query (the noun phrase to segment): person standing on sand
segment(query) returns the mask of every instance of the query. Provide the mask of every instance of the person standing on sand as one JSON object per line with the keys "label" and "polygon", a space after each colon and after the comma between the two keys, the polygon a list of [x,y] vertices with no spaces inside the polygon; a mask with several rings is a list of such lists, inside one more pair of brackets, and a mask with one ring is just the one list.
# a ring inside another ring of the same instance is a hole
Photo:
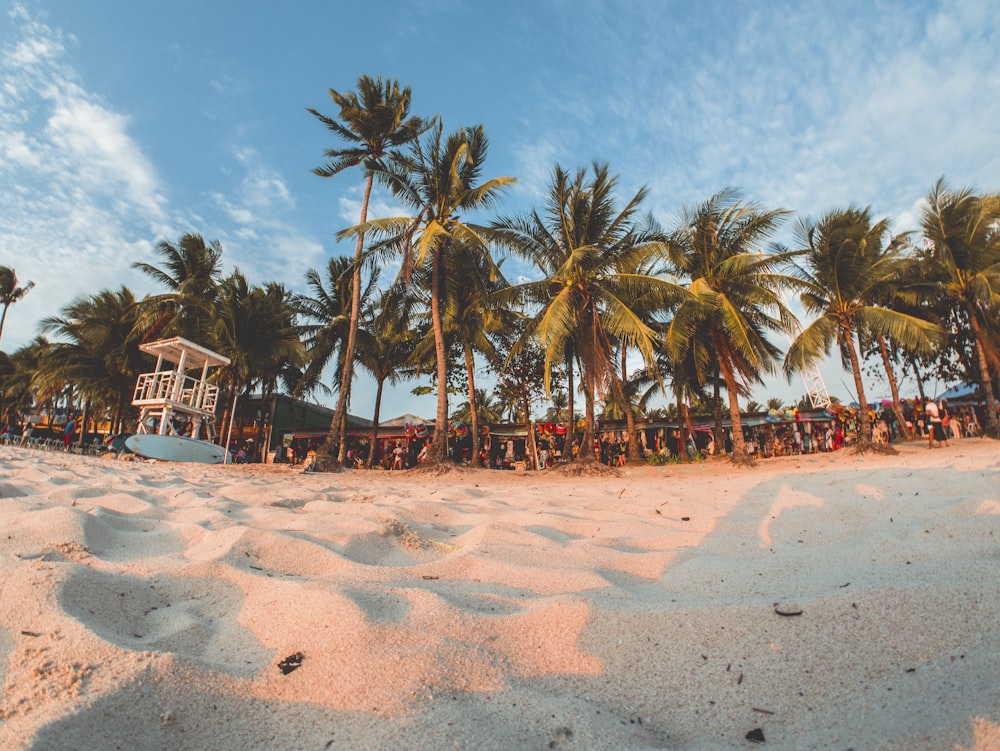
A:
{"label": "person standing on sand", "polygon": [[940,426],[941,427],[939,440],[946,446],[950,446],[951,430],[951,416],[946,399],[942,399],[939,405]]}
{"label": "person standing on sand", "polygon": [[69,451],[73,436],[76,429],[76,422],[74,418],[70,417],[64,429],[64,450]]}
{"label": "person standing on sand", "polygon": [[949,445],[946,441],[942,421],[942,417],[937,403],[933,399],[928,399],[924,405],[924,409],[929,425],[929,448],[935,448],[937,443],[942,443]]}

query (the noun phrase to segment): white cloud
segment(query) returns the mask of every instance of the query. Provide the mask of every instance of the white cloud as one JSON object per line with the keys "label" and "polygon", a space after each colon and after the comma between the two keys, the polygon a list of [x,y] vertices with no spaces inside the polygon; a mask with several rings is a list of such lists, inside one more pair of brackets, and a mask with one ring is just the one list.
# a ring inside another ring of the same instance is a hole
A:
{"label": "white cloud", "polygon": [[35,281],[36,287],[10,312],[2,346],[8,351],[34,338],[38,319],[56,314],[74,298],[130,282],[138,292],[145,288],[130,264],[149,251],[149,227],[165,223],[165,205],[155,170],[129,132],[129,119],[113,110],[85,88],[67,57],[65,36],[34,19],[20,4],[9,14],[17,28],[0,52],[0,91],[4,92],[0,119],[0,263],[14,267],[21,279]]}

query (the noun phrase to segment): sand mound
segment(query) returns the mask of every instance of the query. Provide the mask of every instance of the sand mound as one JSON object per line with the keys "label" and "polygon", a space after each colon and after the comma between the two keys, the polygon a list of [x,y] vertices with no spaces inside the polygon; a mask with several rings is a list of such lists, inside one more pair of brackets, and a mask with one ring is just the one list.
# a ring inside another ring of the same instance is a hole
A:
{"label": "sand mound", "polygon": [[559,464],[546,470],[547,473],[557,477],[578,478],[597,477],[604,478],[621,476],[618,470],[596,461],[573,461]]}
{"label": "sand mound", "polygon": [[450,461],[434,462],[428,461],[404,472],[409,476],[420,477],[467,477],[481,471],[460,465]]}

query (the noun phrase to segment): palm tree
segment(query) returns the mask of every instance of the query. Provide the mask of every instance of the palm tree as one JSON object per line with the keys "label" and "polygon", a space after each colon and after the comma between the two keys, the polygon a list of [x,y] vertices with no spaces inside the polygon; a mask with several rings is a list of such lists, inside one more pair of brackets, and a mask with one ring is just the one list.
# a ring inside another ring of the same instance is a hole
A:
{"label": "palm tree", "polygon": [[444,324],[446,335],[456,338],[462,350],[465,369],[471,439],[471,455],[474,466],[479,453],[480,443],[480,418],[475,395],[477,391],[475,379],[476,366],[475,355],[480,352],[492,365],[500,365],[503,358],[497,350],[491,337],[509,329],[513,325],[512,312],[499,309],[489,298],[492,293],[508,285],[491,257],[460,245],[453,254],[446,258]]}
{"label": "palm tree", "polygon": [[[369,201],[375,174],[384,168],[385,160],[401,147],[414,141],[429,127],[421,118],[409,116],[411,93],[409,86],[401,90],[398,81],[377,79],[362,74],[358,82],[358,92],[340,93],[333,89],[329,90],[330,97],[340,110],[338,119],[328,118],[312,108],[307,109],[336,136],[348,144],[345,148],[326,150],[325,155],[330,161],[312,171],[322,177],[331,177],[350,167],[362,166],[365,174],[365,186],[358,224],[366,223]],[[348,326],[337,405],[328,436],[320,450],[321,454],[330,455],[335,435],[338,447],[337,460],[341,465],[345,459],[345,418],[353,372],[357,332],[361,313],[361,266],[364,232],[357,234],[353,268],[353,279],[350,318]]]}
{"label": "palm tree", "polygon": [[50,344],[44,337],[36,337],[32,342],[16,350],[9,356],[0,352],[4,361],[4,366],[0,375],[0,394],[3,400],[0,410],[0,414],[6,414],[11,410],[22,413],[28,410],[34,403],[34,396],[31,386],[32,378],[39,369],[39,365],[45,352]]}
{"label": "palm tree", "polygon": [[395,384],[405,377],[412,377],[415,369],[408,367],[419,337],[410,328],[413,300],[403,285],[397,283],[384,292],[374,307],[368,310],[368,322],[358,330],[358,361],[375,379],[377,387],[367,466],[373,466],[378,436],[381,404],[385,383]]}
{"label": "palm tree", "polygon": [[[482,423],[488,424],[502,422],[504,418],[503,407],[484,389],[476,388],[474,400],[475,409]],[[471,423],[473,407],[468,401],[459,404],[453,412],[453,416],[455,420]]]}
{"label": "palm tree", "polygon": [[997,344],[996,322],[1000,313],[1000,195],[977,195],[969,188],[956,191],[948,189],[942,177],[933,187],[922,215],[922,232],[927,243],[926,260],[931,262],[940,280],[940,293],[966,315],[973,334],[979,385],[986,403],[985,434],[1000,439],[1000,425],[993,382],[995,369],[1000,361],[1000,348]]}
{"label": "palm tree", "polygon": [[872,443],[871,428],[856,338],[867,331],[883,334],[908,348],[926,352],[934,348],[942,332],[936,325],[911,315],[877,305],[898,282],[905,257],[905,243],[889,236],[888,221],[884,219],[873,223],[868,209],[851,208],[829,211],[818,223],[800,222],[795,232],[802,251],[799,263],[803,287],[800,298],[806,312],[817,316],[799,335],[790,346],[785,359],[785,370],[789,375],[800,368],[813,365],[826,354],[835,340],[845,354],[853,375],[859,404],[859,426],[856,445],[859,452],[885,449]]}
{"label": "palm tree", "polygon": [[[669,375],[674,402],[671,406],[678,420],[678,445],[680,449],[687,445],[687,436],[693,436],[694,431],[688,407],[689,402],[704,400],[703,386],[709,378],[708,370],[716,361],[712,358],[707,345],[708,336],[690,336],[690,344],[684,352],[682,360],[671,357],[665,346],[657,347],[655,371],[647,368],[633,377],[633,381],[640,394],[639,405],[645,407],[655,395],[663,391],[662,377]],[[680,450],[678,455],[681,462],[689,462],[690,458],[686,451]],[[721,430],[717,430],[717,441],[722,445]]]}
{"label": "palm tree", "polygon": [[189,233],[182,236],[178,245],[162,240],[157,247],[157,252],[163,259],[163,268],[142,262],[133,263],[133,267],[138,269],[169,290],[166,294],[147,297],[143,302],[143,315],[139,324],[146,332],[146,341],[156,339],[164,330],[173,331],[188,339],[211,347],[205,339],[211,335],[213,308],[221,278],[221,260],[223,249],[218,241],[207,244],[201,235]]}
{"label": "palm tree", "polygon": [[216,350],[230,359],[230,364],[220,369],[217,376],[228,386],[233,397],[233,408],[240,393],[259,385],[264,400],[275,391],[280,377],[288,365],[299,366],[304,362],[304,350],[295,321],[291,295],[279,284],[271,283],[263,287],[251,286],[240,270],[236,270],[219,285],[219,294],[216,306],[217,316],[213,331]]}
{"label": "palm tree", "polygon": [[[312,268],[306,272],[305,279],[311,294],[297,296],[294,300],[294,308],[299,317],[305,321],[299,324],[300,334],[304,337],[306,348],[306,365],[296,388],[296,394],[308,393],[322,386],[321,379],[325,368],[336,357],[335,385],[341,388],[340,378],[343,372],[343,362],[346,354],[350,325],[350,313],[353,306],[353,290],[354,276],[351,272],[353,264],[348,258],[329,258],[325,278]],[[371,277],[359,296],[363,311],[379,278],[376,272]]]}
{"label": "palm tree", "polygon": [[386,238],[373,248],[373,253],[403,251],[402,275],[407,282],[415,269],[426,268],[430,275],[431,324],[434,336],[437,386],[436,436],[428,461],[441,462],[447,459],[447,425],[448,419],[447,378],[448,370],[444,307],[447,258],[457,252],[488,255],[487,228],[464,222],[461,212],[474,212],[490,208],[504,189],[515,181],[513,177],[499,177],[480,181],[489,142],[482,126],[460,129],[445,137],[440,123],[434,123],[424,139],[413,142],[409,155],[391,158],[387,171],[378,174],[390,190],[416,212],[415,216],[380,219],[362,223],[340,233],[338,237],[374,232]]}
{"label": "palm tree", "polygon": [[499,242],[533,263],[545,278],[520,284],[498,293],[498,299],[506,304],[522,303],[535,312],[523,336],[537,338],[544,351],[546,367],[546,390],[550,389],[549,374],[553,365],[562,362],[568,352],[574,352],[581,368],[586,411],[579,461],[593,462],[594,400],[611,389],[625,402],[612,352],[617,342],[637,349],[650,368],[655,362],[656,332],[630,305],[641,298],[651,302],[646,307],[664,307],[686,295],[682,287],[666,280],[634,271],[653,253],[662,250],[661,237],[652,223],[638,224],[634,218],[647,191],[640,189],[619,212],[613,195],[617,182],[604,164],[594,164],[591,180],[582,168],[572,177],[557,165],[553,171],[544,216],[535,211],[527,217],[502,219],[496,223]]}
{"label": "palm tree", "polygon": [[1,338],[8,309],[12,304],[21,300],[33,287],[34,283],[30,281],[24,286],[18,286],[18,279],[14,269],[6,266],[0,266],[0,303],[4,307],[0,316],[0,336]]}
{"label": "palm tree", "polygon": [[[105,290],[87,298],[81,298],[69,304],[60,316],[43,319],[41,327],[44,332],[51,332],[62,340],[50,343],[46,350],[32,384],[39,392],[52,394],[60,391],[68,384],[93,409],[109,409],[113,426],[117,428],[129,406],[138,374],[142,371],[145,356],[137,349],[143,333],[138,326],[139,306],[131,291],[123,287],[116,291]],[[81,442],[86,431],[81,429]]]}
{"label": "palm tree", "polygon": [[765,211],[751,203],[744,203],[738,191],[727,188],[696,208],[682,212],[680,225],[672,235],[669,244],[669,257],[677,270],[691,280],[689,287],[691,295],[676,311],[667,333],[667,347],[673,359],[682,361],[689,347],[707,343],[716,358],[728,395],[733,437],[733,462],[739,465],[753,464],[746,451],[739,406],[739,395],[753,383],[761,383],[763,374],[772,372],[781,352],[766,336],[767,331],[783,331],[795,320],[780,298],[780,290],[794,284],[795,280],[776,271],[789,258],[787,253],[764,252],[760,246],[773,234],[788,211],[780,210]]}
{"label": "palm tree", "polygon": [[[931,283],[936,293],[939,285],[930,282],[919,258],[909,257],[901,260],[897,281],[888,285],[882,298],[877,301],[879,305],[930,320],[934,318],[933,313],[927,304],[926,295],[921,292]],[[866,351],[870,353],[877,350],[889,385],[895,419],[905,440],[913,439],[914,433],[905,418],[899,393],[899,388],[894,366],[897,357],[901,355],[912,358],[918,353],[907,349],[904,342],[890,341],[882,331],[865,331]],[[908,236],[900,235],[896,240],[901,242]],[[919,380],[917,379],[918,390],[923,390]]]}

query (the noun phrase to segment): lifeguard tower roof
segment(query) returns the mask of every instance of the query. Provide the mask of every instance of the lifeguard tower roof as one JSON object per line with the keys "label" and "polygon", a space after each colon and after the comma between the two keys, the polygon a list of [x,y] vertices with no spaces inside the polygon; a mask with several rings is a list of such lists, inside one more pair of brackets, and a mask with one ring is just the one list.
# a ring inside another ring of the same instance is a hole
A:
{"label": "lifeguard tower roof", "polygon": [[230,364],[230,359],[182,337],[168,338],[138,345],[139,349],[171,363],[178,364],[183,361],[185,369],[190,369],[207,366],[211,367],[222,366]]}

